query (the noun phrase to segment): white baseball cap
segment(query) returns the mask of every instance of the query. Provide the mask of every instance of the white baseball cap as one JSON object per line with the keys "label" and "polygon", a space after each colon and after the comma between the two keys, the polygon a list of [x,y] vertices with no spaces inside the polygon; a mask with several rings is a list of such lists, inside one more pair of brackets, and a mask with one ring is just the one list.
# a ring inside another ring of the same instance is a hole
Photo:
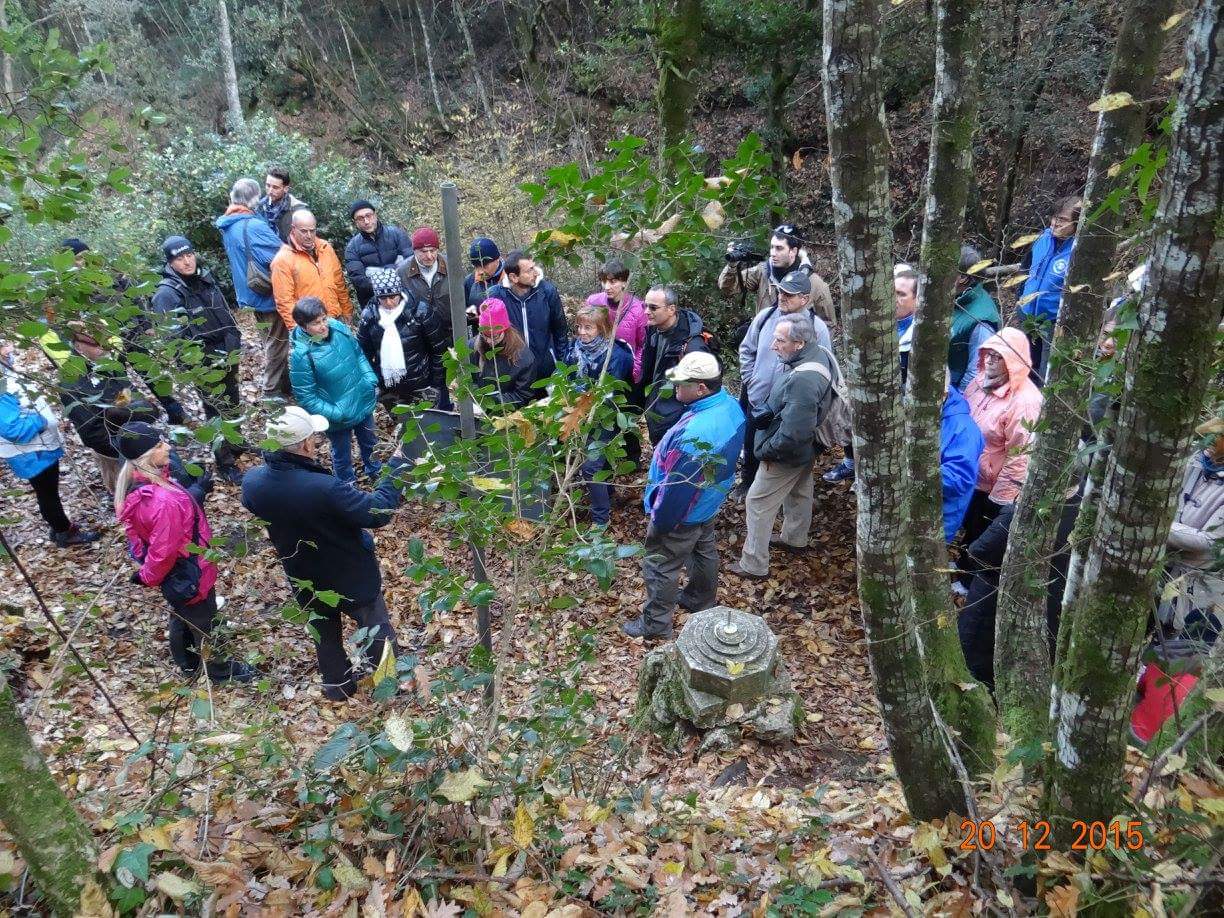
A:
{"label": "white baseball cap", "polygon": [[280,415],[269,420],[266,426],[267,436],[282,446],[290,445],[304,441],[313,434],[326,431],[330,425],[326,417],[309,413],[299,406],[291,406],[284,409]]}
{"label": "white baseball cap", "polygon": [[667,379],[675,383],[697,382],[717,379],[722,374],[716,356],[707,352],[693,352],[684,355],[675,368],[667,370],[665,374]]}

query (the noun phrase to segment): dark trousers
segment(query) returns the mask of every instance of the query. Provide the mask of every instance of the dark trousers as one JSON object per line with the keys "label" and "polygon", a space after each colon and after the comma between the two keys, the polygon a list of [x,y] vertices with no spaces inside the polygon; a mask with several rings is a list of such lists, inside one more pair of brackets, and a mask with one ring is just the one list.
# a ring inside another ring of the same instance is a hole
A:
{"label": "dark trousers", "polygon": [[[201,649],[211,634],[217,609],[215,591],[211,591],[206,598],[194,604],[170,603],[171,608],[168,629],[168,641],[172,659],[185,673],[193,673],[199,668],[201,661]],[[210,675],[219,674],[228,667],[228,662],[215,659],[208,660],[207,669]]]}
{"label": "dark trousers", "polygon": [[71,523],[64,510],[59,493],[60,468],[58,460],[28,480],[34,491],[40,514],[54,532],[63,533],[71,529]]}
{"label": "dark trousers", "polygon": [[760,462],[754,454],[755,433],[762,428],[754,422],[752,414],[752,407],[748,401],[746,387],[740,397],[740,404],[745,416],[746,421],[740,481],[740,486],[745,493],[750,489],[759,468]]}
{"label": "dark trousers", "polygon": [[[715,604],[718,584],[718,556],[714,518],[703,523],[679,526],[665,534],[658,533],[649,525],[644,547],[643,578],[646,594],[643,618],[649,634],[660,634],[672,630],[674,613],[677,602],[692,611],[700,611]],[[688,573],[688,582],[682,592],[679,586],[679,578],[682,570]]]}
{"label": "dark trousers", "polygon": [[376,634],[365,649],[365,655],[371,666],[376,667],[382,658],[385,643],[389,643],[392,654],[398,656],[398,648],[382,593],[373,600],[359,605],[348,605],[344,608],[330,607],[320,603],[312,603],[307,607],[320,617],[311,622],[318,635],[316,646],[319,669],[325,688],[336,688],[350,696],[355,693],[360,672],[352,668],[343,643],[342,612],[354,621],[359,628],[374,629]]}
{"label": "dark trousers", "polygon": [[592,522],[599,525],[605,525],[610,521],[611,505],[610,490],[607,479],[595,481],[594,476],[608,468],[608,464],[602,453],[603,445],[592,443],[590,456],[581,467],[582,479],[587,489]]}
{"label": "dark trousers", "polygon": [[[186,414],[182,404],[173,396],[171,379],[162,376],[156,370],[139,368],[137,364],[145,361],[132,361],[128,355],[134,353],[149,357],[149,351],[140,342],[140,332],[136,332],[124,338],[126,344],[125,363],[132,368],[140,379],[144,382],[165,411],[169,423],[173,425],[183,425],[186,420]],[[160,389],[164,389],[166,394],[161,394]]]}
{"label": "dark trousers", "polygon": [[[233,418],[240,402],[239,379],[239,366],[227,366],[224,378],[208,389],[200,389],[200,394],[204,409],[205,417],[209,420],[220,417],[227,419]],[[215,460],[218,466],[224,468],[236,465],[237,459],[243,450],[241,445],[232,443],[220,436],[214,448]]]}

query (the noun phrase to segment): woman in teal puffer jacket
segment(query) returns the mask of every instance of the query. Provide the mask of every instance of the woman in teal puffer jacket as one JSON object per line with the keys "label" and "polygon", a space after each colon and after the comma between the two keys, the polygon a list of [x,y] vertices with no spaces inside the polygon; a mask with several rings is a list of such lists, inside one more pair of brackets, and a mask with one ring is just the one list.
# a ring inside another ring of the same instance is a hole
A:
{"label": "woman in teal puffer jacket", "polygon": [[329,318],[323,302],[316,297],[304,297],[295,304],[292,315],[297,327],[292,331],[289,370],[293,393],[299,405],[308,412],[324,416],[329,422],[327,433],[331,447],[334,474],[343,481],[355,481],[351,454],[352,438],[355,433],[365,473],[376,478],[382,467],[372,456],[376,442],[373,414],[376,403],[377,378],[351,330],[340,321]]}

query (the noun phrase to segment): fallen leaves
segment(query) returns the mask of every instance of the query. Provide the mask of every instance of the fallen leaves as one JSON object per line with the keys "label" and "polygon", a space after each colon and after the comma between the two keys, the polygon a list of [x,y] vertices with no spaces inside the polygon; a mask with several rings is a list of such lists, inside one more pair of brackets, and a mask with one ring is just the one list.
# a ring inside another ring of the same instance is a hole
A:
{"label": "fallen leaves", "polygon": [[449,772],[437,788],[436,793],[453,803],[461,803],[470,801],[478,794],[481,789],[490,786],[477,769],[470,767],[464,770]]}

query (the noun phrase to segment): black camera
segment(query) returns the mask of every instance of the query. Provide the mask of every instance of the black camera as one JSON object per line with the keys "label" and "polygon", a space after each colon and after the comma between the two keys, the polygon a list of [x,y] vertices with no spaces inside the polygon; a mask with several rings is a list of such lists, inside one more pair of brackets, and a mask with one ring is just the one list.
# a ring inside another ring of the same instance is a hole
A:
{"label": "black camera", "polygon": [[762,261],[767,257],[767,253],[759,251],[751,240],[741,239],[731,243],[725,255],[727,263],[753,263]]}

